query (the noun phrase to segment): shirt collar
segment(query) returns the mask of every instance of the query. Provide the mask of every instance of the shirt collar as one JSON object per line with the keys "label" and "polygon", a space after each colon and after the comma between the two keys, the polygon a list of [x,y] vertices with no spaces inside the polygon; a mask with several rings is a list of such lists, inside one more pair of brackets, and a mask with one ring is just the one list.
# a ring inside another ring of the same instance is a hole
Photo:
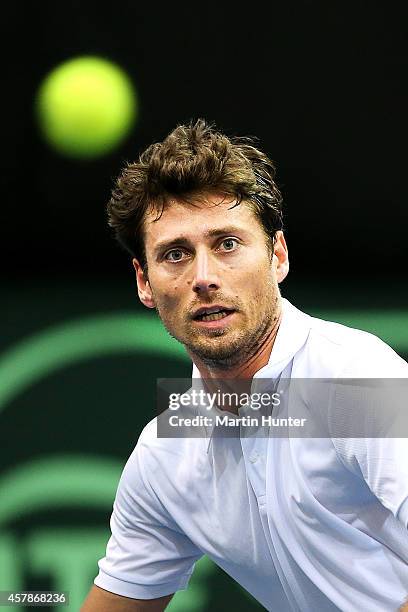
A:
{"label": "shirt collar", "polygon": [[[271,353],[268,363],[253,375],[252,393],[255,387],[262,382],[256,379],[274,379],[278,378],[307,340],[311,325],[311,317],[299,310],[289,302],[286,298],[282,298],[282,318]],[[213,432],[213,427],[210,428],[206,427],[207,449],[207,453]],[[196,365],[193,364],[192,379],[202,379],[201,375]]]}

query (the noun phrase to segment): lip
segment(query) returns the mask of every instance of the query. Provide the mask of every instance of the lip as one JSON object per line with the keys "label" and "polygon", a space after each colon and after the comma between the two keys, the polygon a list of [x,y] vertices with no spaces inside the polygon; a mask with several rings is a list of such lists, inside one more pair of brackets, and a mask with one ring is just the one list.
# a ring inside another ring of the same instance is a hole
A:
{"label": "lip", "polygon": [[[235,310],[227,307],[227,306],[219,304],[212,304],[214,305],[205,306],[201,307],[194,312],[192,316],[193,320],[196,320],[196,317],[205,313],[210,314],[221,310],[230,311],[231,315],[234,311]],[[196,321],[199,322],[201,321]]]}
{"label": "lip", "polygon": [[193,320],[194,324],[202,328],[209,329],[222,329],[226,327],[230,324],[232,319],[237,312],[232,310],[226,316],[219,320],[207,321],[199,320],[195,319]]}

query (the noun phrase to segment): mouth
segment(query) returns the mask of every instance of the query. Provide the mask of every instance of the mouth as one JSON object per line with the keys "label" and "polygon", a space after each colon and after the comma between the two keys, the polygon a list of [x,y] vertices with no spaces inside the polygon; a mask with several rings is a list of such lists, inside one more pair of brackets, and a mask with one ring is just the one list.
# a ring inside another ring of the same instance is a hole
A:
{"label": "mouth", "polygon": [[193,320],[199,324],[208,327],[217,327],[225,324],[230,321],[231,317],[235,314],[235,310],[221,306],[215,305],[217,306],[205,307],[201,308],[197,310],[193,316]]}

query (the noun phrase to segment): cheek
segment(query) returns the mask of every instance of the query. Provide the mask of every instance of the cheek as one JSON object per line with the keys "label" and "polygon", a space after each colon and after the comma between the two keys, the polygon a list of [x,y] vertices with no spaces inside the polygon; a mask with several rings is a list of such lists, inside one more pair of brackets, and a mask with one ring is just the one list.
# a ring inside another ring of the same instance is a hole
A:
{"label": "cheek", "polygon": [[157,299],[161,301],[168,301],[173,300],[179,289],[179,283],[172,279],[164,278],[159,274],[155,275],[151,274],[150,278],[152,291],[153,291]]}
{"label": "cheek", "polygon": [[179,313],[181,309],[179,307],[181,300],[181,294],[178,284],[165,288],[167,290],[157,291],[155,297],[156,304],[167,311],[174,317]]}
{"label": "cheek", "polygon": [[172,292],[167,291],[161,294],[161,296],[160,301],[165,305],[169,305],[174,304],[177,300],[176,294]]}
{"label": "cheek", "polygon": [[270,268],[260,267],[250,278],[248,281],[248,294],[252,297],[252,301],[254,302],[256,311],[260,313],[265,309],[267,310],[270,306],[278,291],[278,286],[276,281]]}

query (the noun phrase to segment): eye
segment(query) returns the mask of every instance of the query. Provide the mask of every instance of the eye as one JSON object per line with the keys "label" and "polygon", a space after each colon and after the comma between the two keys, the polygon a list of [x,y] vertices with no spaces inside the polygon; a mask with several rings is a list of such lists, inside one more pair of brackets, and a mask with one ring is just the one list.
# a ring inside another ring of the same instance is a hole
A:
{"label": "eye", "polygon": [[181,261],[184,253],[181,249],[173,249],[171,250],[166,253],[164,258],[166,261],[175,262]]}
{"label": "eye", "polygon": [[221,242],[221,246],[223,246],[224,250],[227,251],[231,251],[235,249],[238,244],[238,242],[236,239],[232,238],[226,238]]}

